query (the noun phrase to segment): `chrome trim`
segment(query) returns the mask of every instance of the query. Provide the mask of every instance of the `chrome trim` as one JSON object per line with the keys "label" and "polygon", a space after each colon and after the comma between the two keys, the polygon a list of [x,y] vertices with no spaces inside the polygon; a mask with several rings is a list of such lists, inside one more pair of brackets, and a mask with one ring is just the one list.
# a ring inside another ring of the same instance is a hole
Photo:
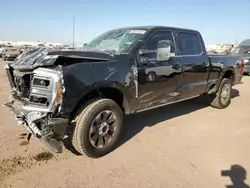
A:
{"label": "chrome trim", "polygon": [[40,108],[42,107],[38,108],[40,107],[28,106],[23,106],[23,108],[22,106],[23,110],[30,111],[45,112],[52,112],[47,108]]}
{"label": "chrome trim", "polygon": [[139,96],[139,90],[138,86],[139,88],[138,83],[138,67],[136,66],[132,66],[132,70],[134,79],[135,89],[135,98],[138,98]]}

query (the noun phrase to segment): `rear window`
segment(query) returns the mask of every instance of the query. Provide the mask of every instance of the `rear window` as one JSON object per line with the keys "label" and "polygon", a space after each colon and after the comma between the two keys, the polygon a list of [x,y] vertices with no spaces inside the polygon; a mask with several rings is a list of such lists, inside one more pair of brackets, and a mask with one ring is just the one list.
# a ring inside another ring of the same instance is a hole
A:
{"label": "rear window", "polygon": [[178,34],[178,42],[180,54],[178,55],[198,55],[202,53],[202,48],[198,38],[197,34],[181,32],[179,33]]}

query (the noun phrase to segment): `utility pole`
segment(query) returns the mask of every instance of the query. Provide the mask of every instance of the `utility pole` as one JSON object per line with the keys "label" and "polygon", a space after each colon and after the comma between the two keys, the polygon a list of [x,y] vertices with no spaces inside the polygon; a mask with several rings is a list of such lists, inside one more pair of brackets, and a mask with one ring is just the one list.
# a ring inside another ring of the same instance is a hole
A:
{"label": "utility pole", "polygon": [[238,43],[238,36],[236,36],[235,41],[235,45],[239,44]]}
{"label": "utility pole", "polygon": [[73,49],[75,46],[75,17],[73,17]]}

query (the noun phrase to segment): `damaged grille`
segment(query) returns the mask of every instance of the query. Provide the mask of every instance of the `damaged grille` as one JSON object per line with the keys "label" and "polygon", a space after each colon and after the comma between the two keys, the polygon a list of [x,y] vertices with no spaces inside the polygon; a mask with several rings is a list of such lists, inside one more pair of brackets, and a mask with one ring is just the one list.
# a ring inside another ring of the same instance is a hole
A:
{"label": "damaged grille", "polygon": [[30,87],[30,83],[31,75],[26,75],[22,76],[16,76],[14,79],[14,83],[15,85],[19,96],[22,97],[27,98],[29,94]]}
{"label": "damaged grille", "polygon": [[16,97],[28,99],[30,90],[30,82],[33,76],[34,75],[30,72],[23,72],[16,70],[11,69],[7,68],[9,69],[5,69],[10,83],[10,85],[13,91],[15,91],[15,95]]}
{"label": "damaged grille", "polygon": [[16,99],[22,100],[26,100],[30,105],[42,106],[47,107],[49,106],[53,90],[51,83],[52,82],[50,77],[44,77],[34,76],[34,72],[23,72],[9,68],[6,71],[9,81],[13,91],[14,91],[13,95],[14,95]]}
{"label": "damaged grille", "polygon": [[49,103],[47,98],[45,97],[44,97],[40,96],[42,97],[31,95],[29,100],[30,102],[31,103],[36,104],[49,106]]}
{"label": "damaged grille", "polygon": [[58,102],[58,98],[56,102],[56,98],[58,93],[58,88],[60,85],[62,76],[60,72],[49,69],[41,68],[35,70],[31,72],[25,71],[19,71],[14,69],[10,66],[6,64],[5,68],[12,90],[12,95],[16,100],[21,101],[25,101],[25,105],[22,107],[27,110],[31,110],[33,109],[45,111],[53,111],[55,107]]}

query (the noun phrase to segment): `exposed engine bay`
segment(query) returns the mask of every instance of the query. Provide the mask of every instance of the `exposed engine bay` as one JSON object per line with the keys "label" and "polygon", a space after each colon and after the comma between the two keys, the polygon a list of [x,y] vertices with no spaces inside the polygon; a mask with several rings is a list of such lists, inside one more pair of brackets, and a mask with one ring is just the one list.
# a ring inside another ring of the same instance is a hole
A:
{"label": "exposed engine bay", "polygon": [[[66,133],[70,120],[68,116],[84,89],[84,83],[81,79],[88,75],[90,72],[89,70],[95,66],[90,63],[97,62],[97,63],[106,62],[113,58],[112,54],[100,52],[68,51],[54,51],[50,49],[42,48],[30,54],[17,58],[14,62],[6,64],[4,68],[8,77],[11,88],[11,94],[9,102],[4,105],[11,109],[18,124],[23,126],[29,131],[28,140],[33,136],[41,140],[49,148],[56,152],[62,152],[62,140]],[[82,69],[75,68],[78,64]],[[86,77],[88,78],[95,79],[95,77]],[[109,74],[105,72],[104,77]],[[106,65],[97,65],[100,66],[106,67]],[[65,86],[67,84],[67,92]]]}

